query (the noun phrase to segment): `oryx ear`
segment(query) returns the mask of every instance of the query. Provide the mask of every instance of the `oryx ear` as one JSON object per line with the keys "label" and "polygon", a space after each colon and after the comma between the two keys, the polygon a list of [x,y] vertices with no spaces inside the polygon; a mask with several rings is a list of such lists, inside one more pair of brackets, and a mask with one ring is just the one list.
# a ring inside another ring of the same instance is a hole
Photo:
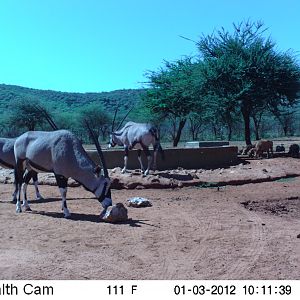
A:
{"label": "oryx ear", "polygon": [[96,165],[98,166],[94,167],[93,172],[97,177],[99,177],[101,172],[101,166],[100,165]]}

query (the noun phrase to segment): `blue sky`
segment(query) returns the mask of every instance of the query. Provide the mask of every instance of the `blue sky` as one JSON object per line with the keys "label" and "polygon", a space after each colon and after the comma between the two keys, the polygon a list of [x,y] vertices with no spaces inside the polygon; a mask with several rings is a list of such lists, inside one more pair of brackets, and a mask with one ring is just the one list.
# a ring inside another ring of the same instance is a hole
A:
{"label": "blue sky", "polygon": [[299,36],[300,24],[299,18],[300,4],[298,0],[273,1],[253,0],[249,1],[225,0],[204,1],[200,0],[60,0],[0,0],[0,83],[20,85],[33,88],[75,92],[97,92],[128,88],[140,88],[147,79],[143,76],[147,70],[158,70],[165,60],[172,61],[187,55],[197,55],[197,49],[193,43],[180,38],[180,34],[197,41],[202,34],[210,34],[222,26],[231,31],[232,24],[249,18],[253,21],[262,20],[269,29],[267,33],[277,44],[280,50],[292,49],[300,52],[300,40]]}

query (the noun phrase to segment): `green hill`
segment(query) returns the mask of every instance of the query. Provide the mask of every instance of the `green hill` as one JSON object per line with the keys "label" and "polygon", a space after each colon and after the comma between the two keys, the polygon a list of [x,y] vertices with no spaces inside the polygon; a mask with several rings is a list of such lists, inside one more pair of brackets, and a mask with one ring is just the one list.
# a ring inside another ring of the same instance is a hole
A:
{"label": "green hill", "polygon": [[42,90],[29,88],[13,85],[0,84],[0,105],[1,113],[5,113],[6,110],[9,109],[13,102],[19,100],[38,100],[41,104],[46,105],[50,108],[61,111],[69,111],[73,108],[77,108],[93,102],[100,102],[107,111],[114,111],[117,106],[119,106],[120,110],[126,110],[140,102],[140,96],[143,92],[143,89],[125,89],[108,92],[92,93],[77,93],[61,92],[49,90]]}

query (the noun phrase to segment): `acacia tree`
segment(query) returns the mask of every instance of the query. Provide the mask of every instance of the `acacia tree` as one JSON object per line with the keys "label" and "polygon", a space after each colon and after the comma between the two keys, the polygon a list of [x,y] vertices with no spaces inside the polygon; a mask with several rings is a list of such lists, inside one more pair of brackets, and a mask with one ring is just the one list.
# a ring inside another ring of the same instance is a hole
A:
{"label": "acacia tree", "polygon": [[156,72],[153,71],[146,74],[150,82],[149,83],[150,87],[147,91],[143,98],[145,106],[155,113],[159,113],[168,117],[174,121],[175,120],[174,126],[173,146],[176,147],[179,143],[182,131],[185,125],[190,112],[196,109],[195,105],[197,96],[195,92],[193,76],[194,64],[189,57],[185,59],[182,59],[172,63],[168,62],[165,63],[165,67]]}
{"label": "acacia tree", "polygon": [[44,107],[38,102],[32,99],[22,100],[12,103],[12,109],[11,113],[9,117],[9,123],[13,126],[19,128],[24,128],[29,131],[33,131],[39,126],[43,126],[44,124],[48,124],[44,114],[41,113],[41,108],[43,109],[50,115],[46,108]]}
{"label": "acacia tree", "polygon": [[[85,121],[86,120],[94,131],[96,132],[97,136],[102,135],[102,139],[105,140],[109,131],[110,126],[111,122],[111,119],[108,113],[105,112],[102,106],[98,103],[94,102],[84,107],[79,110],[79,123],[82,127],[84,132],[86,132]],[[89,136],[85,136],[86,139]]]}
{"label": "acacia tree", "polygon": [[223,28],[215,34],[203,36],[197,44],[202,58],[201,71],[201,78],[202,92],[207,95],[215,95],[223,107],[234,107],[242,114],[244,123],[244,132],[246,144],[251,144],[250,118],[263,108],[268,107],[273,110],[281,106],[291,106],[296,103],[299,87],[300,69],[295,57],[289,52],[283,53],[276,51],[274,42],[269,38],[265,38],[263,35],[266,30],[261,22],[246,22],[242,22],[238,25],[234,24],[234,32],[230,33]]}

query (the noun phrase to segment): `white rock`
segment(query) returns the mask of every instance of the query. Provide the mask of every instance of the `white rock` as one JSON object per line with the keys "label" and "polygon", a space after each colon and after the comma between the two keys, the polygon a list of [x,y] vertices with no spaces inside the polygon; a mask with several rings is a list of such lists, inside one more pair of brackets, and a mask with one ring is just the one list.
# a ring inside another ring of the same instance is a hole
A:
{"label": "white rock", "polygon": [[128,206],[137,207],[148,207],[152,206],[151,202],[148,199],[140,197],[134,197],[132,198],[131,198],[127,200],[127,204]]}
{"label": "white rock", "polygon": [[101,217],[102,220],[108,222],[114,223],[116,222],[120,222],[128,220],[128,212],[124,205],[121,203],[116,203],[115,205],[111,206],[108,207],[103,217]]}

